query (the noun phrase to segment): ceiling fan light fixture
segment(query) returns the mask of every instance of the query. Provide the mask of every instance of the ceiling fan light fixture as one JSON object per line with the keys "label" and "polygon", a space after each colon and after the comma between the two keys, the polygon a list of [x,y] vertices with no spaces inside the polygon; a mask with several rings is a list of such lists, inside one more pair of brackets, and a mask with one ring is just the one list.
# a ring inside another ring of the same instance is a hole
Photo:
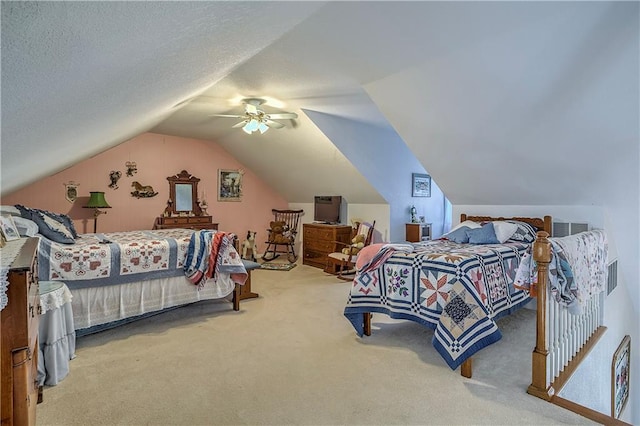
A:
{"label": "ceiling fan light fixture", "polygon": [[215,117],[228,117],[241,119],[242,120],[231,127],[236,128],[241,128],[247,135],[259,130],[262,135],[271,128],[280,129],[285,127],[285,125],[273,119],[288,119],[293,120],[298,118],[297,114],[293,112],[287,112],[267,113],[259,107],[265,103],[265,99],[259,98],[246,98],[242,100],[245,106],[244,114],[239,115],[229,114],[215,114],[210,116]]}
{"label": "ceiling fan light fixture", "polygon": [[259,124],[257,120],[253,118],[243,127],[243,129],[247,134],[251,134],[259,128]]}

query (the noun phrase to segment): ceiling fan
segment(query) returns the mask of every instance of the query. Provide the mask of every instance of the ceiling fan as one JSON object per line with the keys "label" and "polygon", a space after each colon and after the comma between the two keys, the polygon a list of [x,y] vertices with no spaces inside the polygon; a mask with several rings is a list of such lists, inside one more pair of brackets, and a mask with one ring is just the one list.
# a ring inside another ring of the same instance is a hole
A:
{"label": "ceiling fan", "polygon": [[295,119],[299,116],[294,112],[274,113],[268,113],[260,109],[259,106],[265,103],[265,99],[255,98],[247,98],[242,100],[245,106],[245,110],[244,114],[232,115],[234,114],[213,114],[212,117],[217,117],[238,118],[243,120],[231,127],[234,128],[241,127],[248,135],[255,131],[259,131],[264,134],[269,128],[280,129],[286,126],[285,125],[273,119]]}

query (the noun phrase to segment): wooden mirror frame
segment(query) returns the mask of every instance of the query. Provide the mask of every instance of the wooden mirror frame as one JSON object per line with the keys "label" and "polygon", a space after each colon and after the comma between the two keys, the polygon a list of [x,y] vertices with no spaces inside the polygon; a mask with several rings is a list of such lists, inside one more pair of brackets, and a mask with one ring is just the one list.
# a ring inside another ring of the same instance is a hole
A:
{"label": "wooden mirror frame", "polygon": [[191,212],[196,216],[202,216],[202,211],[198,199],[198,182],[201,180],[192,175],[185,170],[182,170],[179,174],[167,177],[169,184],[169,202],[166,211],[171,213],[171,215],[180,215],[180,213],[188,213],[188,210],[177,210],[176,191],[176,185],[181,184],[186,184],[190,185],[192,189],[191,192],[192,201]]}

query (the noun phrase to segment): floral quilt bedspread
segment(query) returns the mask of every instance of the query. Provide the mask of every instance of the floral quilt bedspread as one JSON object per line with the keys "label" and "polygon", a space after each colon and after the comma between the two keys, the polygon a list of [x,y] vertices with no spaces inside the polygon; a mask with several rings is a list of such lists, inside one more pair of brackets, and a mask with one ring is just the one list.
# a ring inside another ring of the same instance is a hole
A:
{"label": "floral quilt bedspread", "polygon": [[458,244],[443,240],[414,244],[414,251],[410,253],[396,252],[377,268],[357,274],[353,282],[344,313],[359,335],[363,335],[362,313],[371,312],[385,313],[393,318],[410,320],[434,329],[432,344],[452,369],[456,368],[477,351],[497,341],[502,337],[495,320],[516,310],[529,301],[528,292],[516,289],[513,284],[518,265],[529,244],[513,243],[482,245]]}
{"label": "floral quilt bedspread", "polygon": [[118,232],[99,234],[81,234],[76,240],[76,244],[60,244],[41,237],[38,253],[39,280],[44,281],[64,281],[76,288],[91,286],[116,284],[184,275],[183,265],[193,230],[181,229],[167,229],[163,230]]}

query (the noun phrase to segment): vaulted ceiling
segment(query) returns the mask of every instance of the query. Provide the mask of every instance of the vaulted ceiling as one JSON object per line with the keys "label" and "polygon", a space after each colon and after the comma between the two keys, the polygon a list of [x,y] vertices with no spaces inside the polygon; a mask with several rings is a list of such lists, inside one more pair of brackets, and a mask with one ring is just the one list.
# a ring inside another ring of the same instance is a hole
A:
{"label": "vaulted ceiling", "polygon": [[[605,2],[2,2],[2,193],[9,192],[147,131],[216,141],[293,203],[308,201],[314,193],[339,191],[355,202],[382,202],[380,195],[303,111],[318,111],[374,128],[396,131],[454,204],[600,204],[604,195],[637,164],[638,64],[638,4]],[[267,112],[293,111],[299,114],[298,120],[283,120],[284,128],[250,136],[233,126],[238,121],[210,115],[242,113],[241,98],[265,97]],[[367,152],[382,168],[385,161]]]}

